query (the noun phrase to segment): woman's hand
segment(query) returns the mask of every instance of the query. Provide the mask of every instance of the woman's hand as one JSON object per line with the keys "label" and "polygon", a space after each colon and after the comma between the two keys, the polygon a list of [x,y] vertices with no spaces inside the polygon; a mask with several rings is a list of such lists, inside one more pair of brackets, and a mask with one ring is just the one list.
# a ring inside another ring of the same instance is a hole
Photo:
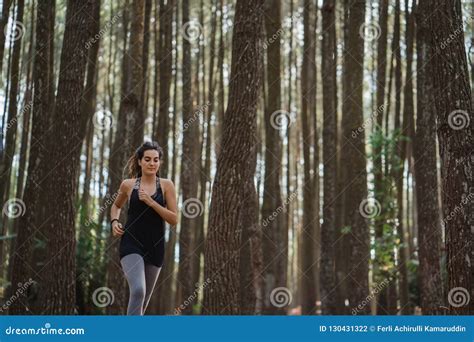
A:
{"label": "woman's hand", "polygon": [[116,221],[114,221],[112,225],[113,236],[116,237],[122,236],[124,233],[124,229],[123,231],[122,224],[120,222]]}
{"label": "woman's hand", "polygon": [[140,189],[139,192],[139,199],[149,206],[151,206],[151,205],[154,201],[151,196],[142,189]]}

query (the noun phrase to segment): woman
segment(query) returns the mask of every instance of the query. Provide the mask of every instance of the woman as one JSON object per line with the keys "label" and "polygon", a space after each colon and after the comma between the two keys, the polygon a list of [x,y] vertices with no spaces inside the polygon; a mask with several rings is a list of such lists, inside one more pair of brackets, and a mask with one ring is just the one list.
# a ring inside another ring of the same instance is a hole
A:
{"label": "woman", "polygon": [[[130,289],[130,296],[126,315],[144,315],[157,280],[163,263],[165,238],[164,237],[165,221],[174,227],[177,223],[177,213],[176,194],[173,182],[167,179],[160,179],[158,173],[162,156],[162,148],[155,142],[145,142],[128,161],[130,179],[126,179],[121,183],[119,191],[111,210],[111,223],[114,236],[121,237],[120,246],[120,261]],[[129,198],[128,216],[124,230],[119,220],[121,208]]]}

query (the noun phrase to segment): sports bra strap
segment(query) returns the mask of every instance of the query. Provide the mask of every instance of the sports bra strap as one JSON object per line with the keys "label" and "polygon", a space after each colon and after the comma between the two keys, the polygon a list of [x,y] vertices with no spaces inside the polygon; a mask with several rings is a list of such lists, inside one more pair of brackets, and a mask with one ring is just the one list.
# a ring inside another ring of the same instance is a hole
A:
{"label": "sports bra strap", "polygon": [[135,182],[133,189],[135,189],[139,190],[140,185],[141,177],[138,177]]}
{"label": "sports bra strap", "polygon": [[157,193],[158,191],[161,187],[160,182],[160,178],[158,177],[156,177],[156,187]]}

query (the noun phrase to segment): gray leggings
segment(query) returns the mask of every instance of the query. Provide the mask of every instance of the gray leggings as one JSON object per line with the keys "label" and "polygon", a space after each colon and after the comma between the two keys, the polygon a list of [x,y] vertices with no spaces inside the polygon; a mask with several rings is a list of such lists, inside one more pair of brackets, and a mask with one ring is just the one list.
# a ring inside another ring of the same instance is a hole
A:
{"label": "gray leggings", "polygon": [[127,311],[127,315],[144,315],[160,272],[161,268],[154,265],[145,263],[142,256],[138,254],[131,254],[124,256],[121,260],[121,265],[129,286],[130,294]]}

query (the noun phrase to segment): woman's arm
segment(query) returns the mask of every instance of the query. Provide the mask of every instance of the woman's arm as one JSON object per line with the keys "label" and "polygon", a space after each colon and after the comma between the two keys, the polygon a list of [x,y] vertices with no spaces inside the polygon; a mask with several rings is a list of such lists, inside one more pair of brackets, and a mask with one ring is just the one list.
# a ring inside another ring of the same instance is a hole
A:
{"label": "woman's arm", "polygon": [[177,208],[176,197],[176,193],[174,185],[171,180],[162,180],[162,187],[164,192],[166,203],[166,207],[162,206],[151,198],[144,190],[140,190],[139,194],[139,198],[158,213],[162,218],[172,226],[177,225],[178,221]]}

